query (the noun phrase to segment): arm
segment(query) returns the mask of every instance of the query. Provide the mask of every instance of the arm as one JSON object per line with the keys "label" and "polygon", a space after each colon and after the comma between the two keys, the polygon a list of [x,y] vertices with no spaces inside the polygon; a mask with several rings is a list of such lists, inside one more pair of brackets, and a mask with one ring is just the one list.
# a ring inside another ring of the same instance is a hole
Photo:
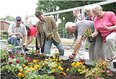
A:
{"label": "arm", "polygon": [[106,26],[105,28],[108,30],[116,30],[116,25],[115,25],[111,27]]}
{"label": "arm", "polygon": [[91,35],[92,37],[93,38],[97,36],[99,32],[98,33],[97,29],[95,29],[93,34]]}
{"label": "arm", "polygon": [[18,35],[20,34],[18,33],[7,32],[9,33],[9,36]]}
{"label": "arm", "polygon": [[23,33],[20,33],[19,37],[22,39],[21,45],[22,47],[25,42],[26,44],[27,39],[27,31],[24,25],[23,28]]}
{"label": "arm", "polygon": [[18,35],[22,40],[23,36],[19,31]]}
{"label": "arm", "polygon": [[30,36],[29,35],[28,40],[26,44],[27,47],[33,40],[34,36]]}
{"label": "arm", "polygon": [[27,37],[27,36],[23,36],[21,43],[21,45],[22,47],[25,42]]}
{"label": "arm", "polygon": [[9,36],[13,36],[14,35],[19,36],[22,40],[23,36],[20,32],[16,33],[9,32]]}
{"label": "arm", "polygon": [[74,50],[73,48],[73,53],[71,54],[77,54],[80,48],[82,40],[82,36],[78,37],[79,38],[75,41]]}
{"label": "arm", "polygon": [[73,52],[69,57],[69,58],[74,59],[76,56],[80,48],[82,40],[82,36],[78,37],[78,38],[75,42],[75,43],[74,47]]}

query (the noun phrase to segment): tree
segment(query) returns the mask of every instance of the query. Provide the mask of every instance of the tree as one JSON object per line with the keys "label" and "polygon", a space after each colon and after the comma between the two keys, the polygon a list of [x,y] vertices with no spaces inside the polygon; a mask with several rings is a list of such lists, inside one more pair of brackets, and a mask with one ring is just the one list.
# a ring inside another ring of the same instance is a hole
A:
{"label": "tree", "polygon": [[1,20],[3,20],[14,21],[16,19],[12,16],[8,16],[10,15],[6,16],[4,17],[6,18],[1,18]]}
{"label": "tree", "polygon": [[116,1],[115,3],[104,5],[102,6],[104,11],[113,11],[116,15],[116,8],[115,10],[116,5]]}

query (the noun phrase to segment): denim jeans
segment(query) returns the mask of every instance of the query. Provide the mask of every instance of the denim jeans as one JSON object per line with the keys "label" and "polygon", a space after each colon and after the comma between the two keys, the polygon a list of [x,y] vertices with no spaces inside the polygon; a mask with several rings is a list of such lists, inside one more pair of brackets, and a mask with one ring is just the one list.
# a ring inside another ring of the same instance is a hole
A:
{"label": "denim jeans", "polygon": [[8,44],[10,44],[14,46],[19,46],[20,44],[20,39],[16,38],[18,37],[12,37],[12,36],[8,38]]}
{"label": "denim jeans", "polygon": [[48,39],[50,40],[46,40],[45,43],[44,49],[44,53],[49,54],[50,54],[52,43],[58,48],[60,55],[64,55],[64,48],[62,44],[60,43],[58,43],[52,39]]}

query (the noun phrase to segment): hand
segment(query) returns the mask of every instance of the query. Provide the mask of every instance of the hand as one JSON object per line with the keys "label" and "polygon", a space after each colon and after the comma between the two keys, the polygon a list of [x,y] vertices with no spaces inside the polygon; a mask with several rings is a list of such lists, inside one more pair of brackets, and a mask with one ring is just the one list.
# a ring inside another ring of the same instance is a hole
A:
{"label": "hand", "polygon": [[90,35],[92,38],[96,37],[96,35],[97,34],[93,33]]}
{"label": "hand", "polygon": [[20,45],[20,48],[23,49],[23,45]]}
{"label": "hand", "polygon": [[76,54],[71,53],[73,54],[69,55],[70,60],[71,59],[74,59],[76,56]]}
{"label": "hand", "polygon": [[22,35],[19,31],[18,34],[18,35]]}
{"label": "hand", "polygon": [[15,35],[19,35],[19,33],[15,33]]}
{"label": "hand", "polygon": [[19,31],[18,33],[19,36],[22,40],[23,36]]}
{"label": "hand", "polygon": [[108,30],[112,30],[112,27],[108,27],[108,26],[104,24],[102,25],[106,27],[103,27]]}
{"label": "hand", "polygon": [[110,30],[112,30],[112,27],[110,27],[106,26],[105,29]]}

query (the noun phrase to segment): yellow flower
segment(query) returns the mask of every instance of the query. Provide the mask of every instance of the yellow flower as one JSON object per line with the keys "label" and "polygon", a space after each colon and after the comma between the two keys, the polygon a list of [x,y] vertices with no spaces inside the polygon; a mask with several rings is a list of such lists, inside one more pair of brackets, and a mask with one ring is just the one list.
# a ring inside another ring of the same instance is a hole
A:
{"label": "yellow flower", "polygon": [[55,68],[55,66],[51,66],[51,69]]}
{"label": "yellow flower", "polygon": [[23,73],[26,74],[30,71],[28,70],[27,70]]}
{"label": "yellow flower", "polygon": [[79,67],[82,63],[81,62],[77,62],[76,65],[76,67]]}
{"label": "yellow flower", "polygon": [[20,71],[21,72],[24,70],[21,68]]}
{"label": "yellow flower", "polygon": [[35,63],[37,63],[37,60],[35,59],[32,61]]}
{"label": "yellow flower", "polygon": [[31,69],[32,71],[36,69],[32,68],[34,67],[30,67],[30,71]]}
{"label": "yellow flower", "polygon": [[58,68],[59,70],[63,70],[63,69],[60,65]]}
{"label": "yellow flower", "polygon": [[81,72],[81,69],[78,69],[78,72]]}
{"label": "yellow flower", "polygon": [[71,65],[73,68],[75,66],[75,62],[74,61]]}
{"label": "yellow flower", "polygon": [[66,71],[69,71],[69,68],[67,68]]}
{"label": "yellow flower", "polygon": [[65,76],[66,76],[66,73],[64,72],[61,73]]}
{"label": "yellow flower", "polygon": [[58,66],[56,62],[52,67],[51,65],[51,69],[56,68]]}
{"label": "yellow flower", "polygon": [[37,65],[36,65],[35,64],[34,69],[37,69],[41,66]]}
{"label": "yellow flower", "polygon": [[55,69],[50,70],[53,72],[55,72]]}
{"label": "yellow flower", "polygon": [[27,69],[30,67],[26,66],[24,67]]}

